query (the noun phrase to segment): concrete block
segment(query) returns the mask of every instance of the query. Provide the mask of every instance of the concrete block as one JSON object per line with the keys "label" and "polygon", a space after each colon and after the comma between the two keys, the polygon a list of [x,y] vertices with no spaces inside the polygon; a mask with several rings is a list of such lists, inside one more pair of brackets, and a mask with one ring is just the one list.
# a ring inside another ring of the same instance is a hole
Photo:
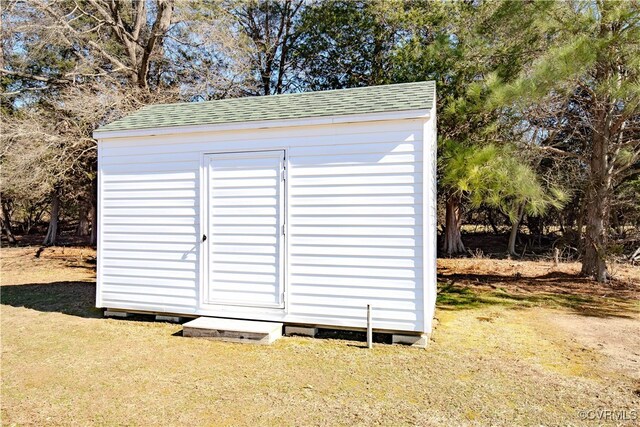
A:
{"label": "concrete block", "polygon": [[284,331],[285,329],[285,335],[296,335],[301,336],[314,337],[317,333],[318,329],[313,327],[291,326],[285,326]]}
{"label": "concrete block", "polygon": [[183,336],[188,337],[200,337],[223,341],[243,343],[266,344],[271,344],[282,336],[282,323],[217,318],[205,317],[201,317],[183,324]]}
{"label": "concrete block", "polygon": [[162,322],[177,323],[181,323],[182,319],[181,317],[173,316],[160,315],[156,315],[155,318],[156,321]]}
{"label": "concrete block", "polygon": [[108,310],[108,309],[104,311],[104,317],[109,317],[126,318],[134,316],[132,315],[134,314],[122,311],[116,311]]}
{"label": "concrete block", "polygon": [[392,344],[402,344],[420,348],[424,348],[428,345],[429,339],[429,334],[417,335],[410,335],[392,334]]}

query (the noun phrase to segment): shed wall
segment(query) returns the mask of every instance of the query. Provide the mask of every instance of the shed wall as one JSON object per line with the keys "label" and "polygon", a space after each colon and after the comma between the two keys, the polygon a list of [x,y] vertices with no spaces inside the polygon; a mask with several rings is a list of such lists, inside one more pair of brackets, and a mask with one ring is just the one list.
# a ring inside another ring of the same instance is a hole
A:
{"label": "shed wall", "polygon": [[[423,236],[423,212],[435,206],[432,192],[424,199],[423,163],[433,155],[423,150],[423,141],[433,142],[430,127],[423,118],[375,122],[111,139],[99,143],[100,198],[100,227],[97,306],[113,308],[187,314],[211,315],[350,327],[365,327],[366,303],[373,306],[375,328],[393,330],[424,331],[430,328],[431,305],[435,294],[435,269],[431,261],[425,270],[423,246],[433,240]],[[286,149],[289,167],[287,185],[287,246],[285,310],[274,310],[202,305],[199,296],[204,286],[201,261],[201,238],[204,228],[201,197],[202,159],[204,153]],[[433,222],[429,217],[429,233],[435,233]],[[433,175],[433,168],[430,163],[426,170]],[[428,257],[436,257],[431,248]]]}

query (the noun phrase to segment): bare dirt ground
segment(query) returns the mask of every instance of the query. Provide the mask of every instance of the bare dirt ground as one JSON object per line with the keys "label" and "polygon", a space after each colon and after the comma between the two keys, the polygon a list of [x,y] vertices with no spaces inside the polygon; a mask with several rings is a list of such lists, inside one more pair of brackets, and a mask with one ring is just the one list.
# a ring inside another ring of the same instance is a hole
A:
{"label": "bare dirt ground", "polygon": [[[36,248],[1,249],[0,308],[2,356],[1,413],[3,425],[473,425],[638,425],[640,406],[640,267],[618,267],[613,271],[619,279],[608,285],[599,285],[576,276],[579,265],[484,259],[439,259],[438,324],[428,350],[379,344],[371,351],[364,349],[362,342],[337,339],[282,338],[272,346],[254,346],[183,338],[180,325],[152,322],[142,317],[131,320],[104,319],[100,310],[94,308],[95,280],[95,252],[89,248],[49,248],[35,258]],[[610,411],[620,419],[585,419],[583,410],[595,416]]]}

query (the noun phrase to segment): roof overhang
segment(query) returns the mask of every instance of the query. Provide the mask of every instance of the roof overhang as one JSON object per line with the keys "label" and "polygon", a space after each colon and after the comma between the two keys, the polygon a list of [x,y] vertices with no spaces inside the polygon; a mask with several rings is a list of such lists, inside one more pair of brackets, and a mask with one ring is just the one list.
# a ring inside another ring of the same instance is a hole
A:
{"label": "roof overhang", "polygon": [[430,109],[418,109],[414,110],[408,110],[350,115],[326,116],[295,119],[238,122],[232,123],[206,124],[191,126],[158,127],[152,128],[103,131],[97,130],[93,132],[93,137],[98,140],[117,138],[144,137],[185,133],[192,133],[245,130],[302,126],[314,126],[391,120],[414,119],[428,119],[432,113]]}

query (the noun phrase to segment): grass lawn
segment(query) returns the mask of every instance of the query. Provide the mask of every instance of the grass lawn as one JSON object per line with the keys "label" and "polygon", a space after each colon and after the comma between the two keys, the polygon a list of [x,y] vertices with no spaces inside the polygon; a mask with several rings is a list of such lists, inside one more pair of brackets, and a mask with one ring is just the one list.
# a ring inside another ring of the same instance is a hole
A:
{"label": "grass lawn", "polygon": [[[3,425],[372,425],[579,425],[608,423],[582,420],[578,411],[600,409],[640,413],[640,268],[626,267],[615,271],[622,279],[604,287],[575,277],[578,265],[478,259],[440,260],[439,322],[427,350],[380,344],[369,352],[360,341],[284,337],[271,346],[233,344],[181,337],[179,325],[138,320],[103,319],[101,312],[94,308],[94,252],[90,249],[49,248],[35,259],[35,248],[2,249],[1,303],[2,389],[1,415]],[[635,425],[639,421],[627,420],[617,424]]]}

